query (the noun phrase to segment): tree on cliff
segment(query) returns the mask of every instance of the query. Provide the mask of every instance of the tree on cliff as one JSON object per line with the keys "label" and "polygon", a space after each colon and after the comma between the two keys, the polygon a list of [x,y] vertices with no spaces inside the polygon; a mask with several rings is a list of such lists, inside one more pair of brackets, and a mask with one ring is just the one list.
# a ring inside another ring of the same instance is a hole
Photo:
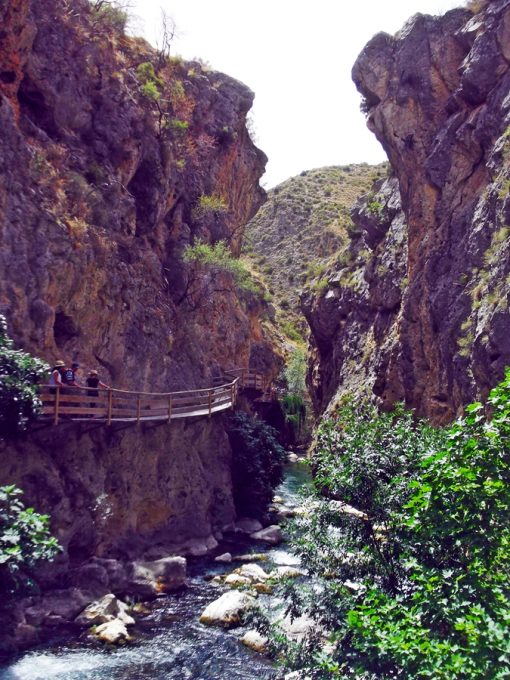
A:
{"label": "tree on cliff", "polygon": [[49,371],[49,367],[45,362],[22,351],[14,349],[12,340],[7,334],[7,325],[5,317],[0,314],[0,438],[14,435],[25,429],[29,421],[36,417],[41,405],[37,392],[37,383],[41,381]]}

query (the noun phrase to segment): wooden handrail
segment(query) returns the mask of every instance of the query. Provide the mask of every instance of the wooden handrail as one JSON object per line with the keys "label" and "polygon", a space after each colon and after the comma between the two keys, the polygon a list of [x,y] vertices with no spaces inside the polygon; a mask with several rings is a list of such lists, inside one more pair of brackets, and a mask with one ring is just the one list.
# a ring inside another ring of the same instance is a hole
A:
{"label": "wooden handrail", "polygon": [[111,388],[71,387],[40,386],[40,396],[43,403],[42,417],[51,416],[55,425],[59,424],[62,418],[79,420],[93,418],[101,420],[109,425],[116,421],[132,421],[138,424],[144,420],[165,420],[169,423],[172,419],[208,415],[234,407],[236,403],[239,389],[245,386],[252,388],[264,383],[263,377],[252,369],[232,369],[224,372],[231,375],[240,372],[241,376],[237,375],[230,381],[218,386],[172,392],[147,392],[122,390]]}

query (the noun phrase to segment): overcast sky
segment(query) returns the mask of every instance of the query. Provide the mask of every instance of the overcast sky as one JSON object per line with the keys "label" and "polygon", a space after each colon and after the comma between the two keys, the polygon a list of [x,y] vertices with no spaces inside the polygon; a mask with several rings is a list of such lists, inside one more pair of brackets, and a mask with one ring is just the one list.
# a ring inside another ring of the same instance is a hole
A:
{"label": "overcast sky", "polygon": [[413,13],[439,14],[463,3],[455,0],[354,0],[350,2],[339,0],[258,0],[249,3],[235,0],[135,0],[136,33],[141,33],[154,44],[159,34],[161,7],[176,21],[178,35],[173,44],[173,53],[188,59],[198,56],[216,69],[241,80],[255,92],[255,104],[252,111],[257,145],[270,157],[262,183],[268,188],[306,169],[355,162],[377,163],[385,159],[385,154],[373,135],[366,128],[364,118],[359,109],[360,97],[349,75],[356,57],[370,38],[379,31],[395,33]]}

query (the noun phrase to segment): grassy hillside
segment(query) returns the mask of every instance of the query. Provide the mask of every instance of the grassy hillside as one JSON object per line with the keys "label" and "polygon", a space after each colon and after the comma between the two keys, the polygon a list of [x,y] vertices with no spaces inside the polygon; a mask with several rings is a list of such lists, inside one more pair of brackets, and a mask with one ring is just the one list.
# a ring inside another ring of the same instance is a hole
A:
{"label": "grassy hillside", "polygon": [[268,199],[247,227],[244,254],[253,270],[259,273],[264,280],[272,296],[280,329],[292,340],[297,341],[306,334],[306,323],[299,309],[299,295],[305,285],[318,285],[318,278],[331,258],[342,249],[352,225],[349,212],[357,198],[368,191],[376,177],[386,175],[386,164],[375,166],[364,164],[354,165],[326,167],[302,172],[299,176],[291,178],[269,191]]}

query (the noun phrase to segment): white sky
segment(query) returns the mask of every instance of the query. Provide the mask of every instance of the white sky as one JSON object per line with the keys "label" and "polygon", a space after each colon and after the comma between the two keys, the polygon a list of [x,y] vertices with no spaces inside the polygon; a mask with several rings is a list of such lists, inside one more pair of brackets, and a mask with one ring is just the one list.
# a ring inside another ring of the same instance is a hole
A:
{"label": "white sky", "polygon": [[270,157],[261,183],[268,188],[306,169],[323,166],[362,162],[375,163],[385,160],[384,151],[365,125],[364,117],[359,110],[360,97],[349,75],[357,56],[369,39],[379,31],[394,33],[416,12],[439,14],[461,4],[462,0],[330,0],[260,0],[248,3],[236,0],[133,0],[133,12],[137,15],[136,30],[154,44],[159,34],[161,7],[176,21],[178,35],[173,44],[173,53],[188,59],[199,57],[212,67],[244,82],[256,95],[252,115],[256,132],[256,144]]}

